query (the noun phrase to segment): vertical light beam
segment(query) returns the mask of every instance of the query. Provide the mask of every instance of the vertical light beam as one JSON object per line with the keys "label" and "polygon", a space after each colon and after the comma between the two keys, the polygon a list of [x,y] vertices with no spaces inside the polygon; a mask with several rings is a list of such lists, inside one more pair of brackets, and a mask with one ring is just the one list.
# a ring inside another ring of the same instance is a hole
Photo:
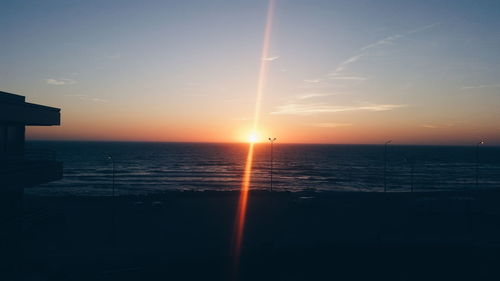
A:
{"label": "vertical light beam", "polygon": [[[248,194],[251,182],[252,170],[254,147],[254,143],[250,143],[246,160],[237,210],[235,226],[234,245],[235,273],[237,274],[241,252],[247,207],[248,199]],[[262,49],[258,79],[257,83],[256,100],[254,115],[253,133],[257,132],[259,121],[262,98],[266,80],[270,41],[272,22],[275,4],[275,0],[270,0],[268,6]]]}
{"label": "vertical light beam", "polygon": [[254,124],[253,129],[255,133],[258,127],[260,115],[261,103],[262,98],[266,79],[267,75],[267,67],[269,60],[269,51],[271,31],[272,24],[275,4],[275,0],[270,0],[269,2],[267,14],[264,34],[264,38],[262,48],[262,52],[260,60],[260,66],[258,79],[257,86],[256,102],[255,106],[254,119]]}
{"label": "vertical light beam", "polygon": [[254,143],[250,143],[244,171],[237,212],[236,221],[236,225],[234,243],[235,241],[234,256],[237,265],[238,264],[243,236],[244,225],[248,199],[248,193],[250,185],[251,179],[251,174],[253,159],[253,155]]}

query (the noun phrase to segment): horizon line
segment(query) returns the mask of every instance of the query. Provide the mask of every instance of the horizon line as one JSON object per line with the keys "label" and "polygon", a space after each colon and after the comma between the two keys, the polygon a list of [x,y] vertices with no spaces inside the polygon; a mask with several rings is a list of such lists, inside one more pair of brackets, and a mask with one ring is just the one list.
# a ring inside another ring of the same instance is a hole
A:
{"label": "horizon line", "polygon": [[[117,143],[152,143],[189,144],[248,144],[248,142],[240,142],[204,141],[159,141],[137,140],[98,140],[100,139],[93,140],[71,139],[26,139],[27,142],[94,142]],[[278,142],[275,144],[298,145],[322,145],[357,146],[380,145],[384,145],[384,142],[376,143],[324,143],[316,142],[318,143],[310,142]],[[390,146],[461,146],[465,147],[470,146],[474,146],[477,144],[474,142],[470,142],[470,144],[462,143],[464,144],[446,144],[438,143],[434,144],[428,143],[401,143],[393,142]],[[500,144],[496,143],[485,143],[484,146],[493,147],[500,147]],[[256,145],[261,144],[270,144],[266,140],[261,142],[255,142]]]}

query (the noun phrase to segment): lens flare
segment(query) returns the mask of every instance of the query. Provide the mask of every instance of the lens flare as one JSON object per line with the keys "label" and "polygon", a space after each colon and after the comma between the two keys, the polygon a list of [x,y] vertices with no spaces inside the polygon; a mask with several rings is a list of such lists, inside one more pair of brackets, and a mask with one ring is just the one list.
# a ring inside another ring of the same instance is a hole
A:
{"label": "lens flare", "polygon": [[259,138],[257,134],[258,133],[253,133],[249,135],[248,140],[249,143],[254,143],[258,142]]}
{"label": "lens flare", "polygon": [[240,255],[241,247],[243,236],[244,225],[246,213],[248,198],[248,192],[250,187],[253,158],[254,143],[250,143],[245,166],[242,183],[240,195],[237,212],[236,219],[235,244],[235,250],[234,255],[237,264]]}
{"label": "lens flare", "polygon": [[[248,193],[250,188],[252,171],[254,147],[254,144],[258,139],[256,134],[254,138],[250,137],[249,146],[242,182],[239,201],[237,209],[235,228],[234,243],[235,274],[238,270],[244,230],[248,199]],[[265,80],[267,72],[267,65],[270,60],[268,59],[269,53],[269,46],[271,33],[271,29],[275,3],[275,0],[270,0],[268,6],[262,51],[260,66],[257,84],[256,101],[254,115],[253,132],[257,132],[259,121],[262,97],[265,84]]]}

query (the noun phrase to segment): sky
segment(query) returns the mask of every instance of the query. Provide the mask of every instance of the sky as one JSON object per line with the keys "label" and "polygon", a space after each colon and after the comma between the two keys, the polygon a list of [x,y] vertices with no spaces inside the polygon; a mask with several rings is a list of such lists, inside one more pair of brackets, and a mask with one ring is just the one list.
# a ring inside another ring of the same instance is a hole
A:
{"label": "sky", "polygon": [[0,90],[26,96],[27,101],[62,108],[62,125],[58,127],[31,127],[27,129],[27,139],[204,142],[243,142],[252,134],[260,65],[264,62],[267,67],[260,105],[257,133],[261,141],[273,136],[286,143],[382,143],[390,139],[399,144],[472,144],[485,137],[488,144],[500,144],[500,1],[424,1],[384,0],[370,1],[276,0],[272,17],[267,56],[262,55],[268,0],[101,1],[10,1],[0,0]]}

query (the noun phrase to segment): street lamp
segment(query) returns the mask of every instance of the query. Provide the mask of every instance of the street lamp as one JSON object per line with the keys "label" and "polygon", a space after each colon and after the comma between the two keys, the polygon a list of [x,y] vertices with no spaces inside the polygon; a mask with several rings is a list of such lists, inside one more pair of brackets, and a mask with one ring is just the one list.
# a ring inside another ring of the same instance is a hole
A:
{"label": "street lamp", "polygon": [[108,155],[108,159],[112,162],[112,196],[114,199],[115,195],[115,162],[112,156],[110,155]]}
{"label": "street lamp", "polygon": [[271,147],[270,156],[270,190],[272,193],[273,189],[273,144],[276,140],[276,138],[268,138],[268,139],[270,143],[270,149]]}
{"label": "street lamp", "polygon": [[388,191],[387,190],[386,174],[387,170],[387,147],[392,141],[393,140],[389,140],[385,142],[384,147],[384,175],[383,173],[384,179],[384,192]]}
{"label": "street lamp", "polygon": [[114,158],[110,155],[108,155],[108,159],[112,162],[112,201],[111,206],[112,204],[111,219],[111,241],[114,246],[115,242],[115,232],[116,234],[115,227],[116,229],[115,222],[115,218],[116,214],[115,207],[115,163]]}
{"label": "street lamp", "polygon": [[475,158],[476,162],[475,169],[475,183],[476,191],[478,188],[479,170],[479,149],[480,145],[484,144],[485,140],[480,140],[476,145]]}
{"label": "street lamp", "polygon": [[405,157],[406,162],[409,163],[410,167],[410,190],[413,194],[414,188],[414,159],[411,157]]}
{"label": "street lamp", "polygon": [[414,170],[415,166],[414,159],[412,159],[410,160],[411,170],[411,181],[410,183],[411,191],[413,194],[414,188]]}

